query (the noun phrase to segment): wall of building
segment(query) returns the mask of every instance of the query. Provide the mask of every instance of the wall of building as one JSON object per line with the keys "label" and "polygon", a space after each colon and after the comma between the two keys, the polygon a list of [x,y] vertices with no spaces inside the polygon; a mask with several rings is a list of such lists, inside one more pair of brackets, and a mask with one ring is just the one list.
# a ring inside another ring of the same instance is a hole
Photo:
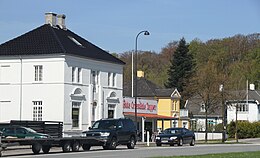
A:
{"label": "wall of building", "polygon": [[[30,56],[26,58],[19,59],[5,58],[1,58],[0,63],[0,69],[1,73],[0,86],[0,122],[7,122],[11,120],[33,120],[33,101],[42,101],[42,119],[47,120],[55,120],[59,121],[63,120],[63,113],[57,111],[62,110],[63,100],[63,64],[64,60],[61,58],[55,58]],[[35,81],[35,72],[34,65],[43,65],[42,81]],[[4,70],[4,69],[8,68],[8,71]]]}
{"label": "wall of building", "polygon": [[[243,120],[251,122],[258,121],[259,121],[258,116],[259,116],[259,112],[258,107],[255,103],[248,103],[248,111],[246,112],[242,112],[238,111],[237,114],[237,119],[239,120]],[[236,119],[236,108],[235,104],[231,104],[233,105],[228,106],[227,113],[227,123],[229,123],[233,120],[234,122]],[[244,102],[243,104],[245,104]]]}
{"label": "wall of building", "polygon": [[[169,116],[171,116],[171,109],[172,111],[171,107],[172,103],[171,99],[167,99],[159,98],[158,101],[158,115]],[[164,129],[172,127],[171,126],[171,121],[167,120],[165,120],[164,123]],[[162,121],[158,121],[157,123],[157,127],[162,129]]]}
{"label": "wall of building", "polygon": [[[114,118],[123,117],[123,98],[122,94],[123,88],[123,65],[114,64],[110,63],[70,56],[28,56],[21,60],[16,57],[1,57],[0,64],[0,122],[7,122],[11,120],[33,120],[33,102],[38,101],[42,101],[42,120],[47,121],[60,121],[64,122],[64,131],[77,130],[85,130],[90,126],[92,122],[99,119],[108,117],[108,105],[115,105],[114,114]],[[80,102],[79,128],[75,129],[72,128],[72,102],[76,102]],[[72,67],[81,68],[81,73],[82,81],[73,83],[72,80]],[[91,70],[99,71],[99,84],[95,85],[97,91],[93,93],[94,86],[91,82]],[[41,65],[43,68],[42,77],[42,81],[35,81],[35,65]],[[108,84],[108,73],[115,73],[115,85],[113,86]],[[92,117],[92,109],[94,101],[96,103],[95,114],[95,118]],[[80,89],[80,94],[73,94],[78,92]]]}

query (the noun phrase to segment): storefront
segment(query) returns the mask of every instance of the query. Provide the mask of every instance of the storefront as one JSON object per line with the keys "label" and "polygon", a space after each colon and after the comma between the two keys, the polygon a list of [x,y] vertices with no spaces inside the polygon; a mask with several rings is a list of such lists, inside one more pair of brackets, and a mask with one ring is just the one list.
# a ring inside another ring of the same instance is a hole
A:
{"label": "storefront", "polygon": [[[163,120],[161,121],[168,120],[176,120],[176,118],[172,117],[159,115],[157,114],[158,110],[158,107],[157,100],[142,99],[138,98],[140,99],[137,99],[137,122],[136,122],[139,138],[144,142],[146,137],[145,136],[148,130],[150,135],[150,140],[153,140],[154,136],[159,133],[157,126],[157,120]],[[134,121],[135,121],[135,99],[130,97],[125,97],[123,100],[123,113],[125,117],[130,118]]]}

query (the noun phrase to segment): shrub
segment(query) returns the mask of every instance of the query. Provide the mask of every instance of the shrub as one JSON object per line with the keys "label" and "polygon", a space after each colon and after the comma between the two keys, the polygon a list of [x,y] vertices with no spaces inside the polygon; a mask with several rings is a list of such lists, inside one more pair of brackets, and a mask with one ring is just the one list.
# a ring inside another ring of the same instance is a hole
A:
{"label": "shrub", "polygon": [[[251,123],[247,121],[238,121],[237,127],[238,125],[238,130],[237,132],[238,138],[242,139],[245,138],[253,138],[260,137],[260,122],[255,122]],[[231,121],[233,122],[229,122],[231,123],[227,125],[227,132],[230,138],[234,138],[235,136],[235,129],[236,125],[234,121]]]}

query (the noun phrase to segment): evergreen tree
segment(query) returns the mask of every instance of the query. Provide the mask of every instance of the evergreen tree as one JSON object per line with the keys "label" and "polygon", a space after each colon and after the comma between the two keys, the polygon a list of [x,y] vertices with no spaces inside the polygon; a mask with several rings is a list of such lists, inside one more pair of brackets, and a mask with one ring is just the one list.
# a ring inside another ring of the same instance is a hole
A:
{"label": "evergreen tree", "polygon": [[176,50],[173,54],[173,56],[171,60],[171,64],[169,69],[168,70],[168,80],[165,84],[165,87],[168,88],[177,88],[179,92],[183,92],[186,84],[188,80],[191,76],[193,67],[193,60],[192,56],[189,52],[189,46],[186,42],[184,38],[182,38],[179,42],[178,46]]}

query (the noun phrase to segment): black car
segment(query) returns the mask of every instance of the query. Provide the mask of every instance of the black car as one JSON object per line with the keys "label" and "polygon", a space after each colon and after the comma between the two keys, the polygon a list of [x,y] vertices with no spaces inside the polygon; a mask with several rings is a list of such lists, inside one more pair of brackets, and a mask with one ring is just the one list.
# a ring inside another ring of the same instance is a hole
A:
{"label": "black car", "polygon": [[10,126],[6,126],[0,127],[0,131],[2,132],[2,137],[5,138],[19,138],[34,139],[45,138],[49,138],[50,136],[51,135],[41,133],[37,133],[37,132],[30,128],[25,127],[21,126],[13,125],[8,125]]}
{"label": "black car", "polygon": [[174,144],[178,144],[176,145],[181,146],[184,144],[191,144],[189,145],[194,146],[195,144],[195,136],[194,132],[189,130],[185,128],[169,128],[165,130],[157,136],[156,137],[156,144],[157,146],[161,146],[163,144],[169,144],[170,146],[174,146]]}
{"label": "black car", "polygon": [[103,146],[104,149],[116,149],[117,145],[121,144],[122,145],[127,145],[128,149],[134,149],[136,142],[137,137],[136,134],[136,128],[132,120],[130,119],[124,118],[121,118],[117,119],[102,119],[98,121],[95,122],[91,128],[90,127],[88,131],[83,132],[83,137],[87,137],[88,139],[88,143],[82,146],[84,150],[88,150],[93,146]]}

